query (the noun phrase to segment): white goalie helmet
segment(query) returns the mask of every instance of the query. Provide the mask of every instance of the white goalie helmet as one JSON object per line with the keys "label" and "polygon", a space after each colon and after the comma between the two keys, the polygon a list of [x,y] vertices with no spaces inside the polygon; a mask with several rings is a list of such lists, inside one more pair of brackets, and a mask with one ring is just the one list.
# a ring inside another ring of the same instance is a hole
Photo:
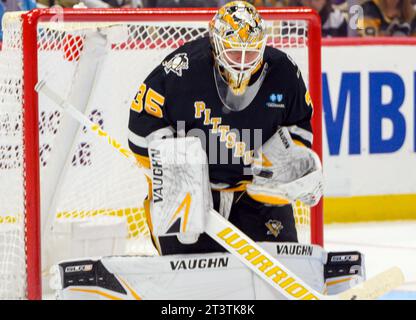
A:
{"label": "white goalie helmet", "polygon": [[233,1],[220,8],[212,20],[209,25],[210,36],[213,48],[213,52],[216,64],[234,95],[239,96],[245,93],[251,77],[255,72],[259,70],[263,62],[263,56],[267,39],[264,20],[261,17],[254,6],[244,1]]}

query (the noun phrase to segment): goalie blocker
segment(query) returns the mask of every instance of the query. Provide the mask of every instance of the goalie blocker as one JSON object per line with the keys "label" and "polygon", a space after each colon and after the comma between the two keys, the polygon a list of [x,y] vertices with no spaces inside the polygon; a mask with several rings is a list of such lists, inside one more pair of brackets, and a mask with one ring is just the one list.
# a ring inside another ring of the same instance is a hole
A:
{"label": "goalie blocker", "polygon": [[[57,299],[72,300],[72,299],[95,300],[107,299],[114,300],[131,300],[154,299],[163,300],[192,299],[218,300],[237,299],[259,300],[266,299],[281,300],[285,298],[231,255],[227,253],[212,253],[208,254],[184,255],[173,255],[161,257],[106,257],[94,259],[62,262],[52,270],[51,288],[55,290]],[[289,243],[259,243],[260,246],[276,257],[286,266],[298,274],[305,282],[318,291],[332,293],[348,289],[363,279],[356,277],[355,281],[336,281],[336,290],[332,290],[333,286],[326,286],[328,279],[323,276],[332,270],[356,271],[363,273],[362,259],[359,253],[327,253],[318,246]],[[300,290],[294,285],[287,283],[288,290]],[[347,262],[343,269],[339,261]],[[336,260],[338,264],[335,268],[333,264]],[[339,277],[340,273],[333,274]]]}
{"label": "goalie blocker", "polygon": [[[247,235],[255,241],[282,242],[298,242],[295,222],[292,205],[286,201],[286,205],[272,205],[255,200],[250,195],[243,191],[236,192],[215,190],[211,190],[206,156],[199,139],[193,137],[179,138],[155,139],[149,143],[149,153],[152,175],[152,194],[147,201],[148,205],[146,214],[157,248],[162,255],[170,254],[224,252],[226,250],[204,233],[205,218],[204,213],[213,208]],[[281,139],[275,139],[272,144],[283,144]],[[283,149],[286,159],[288,151]],[[297,189],[301,188],[300,184]]]}

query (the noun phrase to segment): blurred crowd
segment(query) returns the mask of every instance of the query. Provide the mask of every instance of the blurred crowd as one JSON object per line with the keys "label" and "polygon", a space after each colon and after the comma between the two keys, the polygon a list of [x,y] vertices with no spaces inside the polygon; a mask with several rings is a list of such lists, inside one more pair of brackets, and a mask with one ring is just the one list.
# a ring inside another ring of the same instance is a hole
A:
{"label": "blurred crowd", "polygon": [[[322,36],[327,37],[368,36],[416,36],[416,0],[249,0],[257,7],[280,7],[301,6],[310,7],[319,12],[322,23]],[[5,11],[29,10],[38,7],[44,8],[58,5],[62,7],[113,8],[128,7],[132,8],[171,7],[219,7],[230,1],[222,0],[80,0],[0,0],[0,18]]]}

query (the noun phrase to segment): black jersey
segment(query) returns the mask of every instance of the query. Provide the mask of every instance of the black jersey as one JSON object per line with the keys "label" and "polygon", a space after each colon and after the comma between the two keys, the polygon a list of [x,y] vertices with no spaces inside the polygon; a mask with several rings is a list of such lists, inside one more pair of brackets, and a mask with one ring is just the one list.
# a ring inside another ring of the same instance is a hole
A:
{"label": "black jersey", "polygon": [[214,63],[209,38],[202,38],[185,44],[166,57],[164,61],[156,67],[140,86],[131,106],[129,122],[129,146],[142,162],[148,163],[147,143],[156,133],[164,136],[175,135],[179,132],[199,137],[208,155],[210,180],[213,185],[224,187],[235,187],[245,181],[250,181],[252,177],[249,170],[255,149],[268,140],[276,131],[279,126],[287,126],[294,139],[309,147],[313,141],[310,121],[312,113],[312,103],[298,67],[285,53],[274,48],[266,47],[263,66],[267,66],[267,73],[259,90],[249,105],[241,111],[231,111],[224,106],[218,93],[214,77]]}
{"label": "black jersey", "polygon": [[403,17],[390,18],[382,11],[380,0],[369,0],[361,4],[364,15],[364,19],[362,19],[362,24],[358,30],[359,35],[364,36],[416,36],[416,17],[415,15],[406,22]]}

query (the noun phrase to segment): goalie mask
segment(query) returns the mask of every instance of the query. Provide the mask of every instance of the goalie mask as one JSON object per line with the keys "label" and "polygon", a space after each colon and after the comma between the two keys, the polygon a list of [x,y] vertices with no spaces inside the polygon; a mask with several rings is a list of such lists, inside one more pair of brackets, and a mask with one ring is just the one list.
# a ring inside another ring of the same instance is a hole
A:
{"label": "goalie mask", "polygon": [[263,61],[263,54],[266,46],[265,23],[258,13],[255,7],[248,3],[243,1],[233,1],[220,8],[218,12],[209,24],[210,35],[216,67],[223,77],[232,93],[236,96],[241,96],[246,92],[251,76],[261,68]]}

